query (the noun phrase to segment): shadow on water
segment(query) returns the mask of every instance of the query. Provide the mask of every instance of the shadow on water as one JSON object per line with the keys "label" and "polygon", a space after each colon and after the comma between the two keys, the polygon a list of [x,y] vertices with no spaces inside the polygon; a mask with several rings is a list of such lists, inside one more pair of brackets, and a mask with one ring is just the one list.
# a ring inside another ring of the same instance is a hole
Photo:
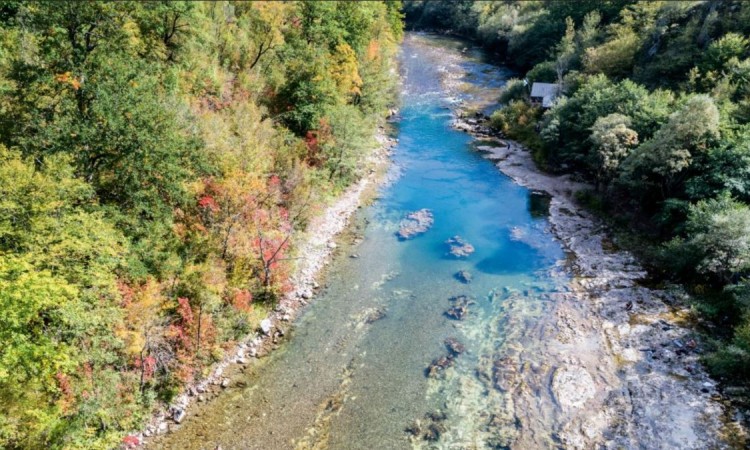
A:
{"label": "shadow on water", "polygon": [[[549,261],[539,260],[537,250],[526,243],[505,239],[501,241],[502,247],[494,251],[492,255],[483,259],[476,263],[474,267],[479,271],[486,274],[505,275],[532,272],[545,266]],[[529,254],[533,254],[538,257],[532,258],[528,257]]]}
{"label": "shadow on water", "polygon": [[541,191],[529,191],[528,202],[528,210],[532,217],[536,219],[545,219],[549,217],[550,211],[551,196],[547,192]]}

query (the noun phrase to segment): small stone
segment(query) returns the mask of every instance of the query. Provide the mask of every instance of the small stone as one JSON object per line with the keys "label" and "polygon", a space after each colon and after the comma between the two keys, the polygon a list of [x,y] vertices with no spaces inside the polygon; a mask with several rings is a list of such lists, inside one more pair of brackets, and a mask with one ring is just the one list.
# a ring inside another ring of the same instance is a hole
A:
{"label": "small stone", "polygon": [[455,278],[462,282],[462,283],[467,284],[471,282],[472,281],[472,277],[471,273],[465,270],[461,270],[456,273]]}
{"label": "small stone", "polygon": [[156,431],[158,435],[166,434],[168,431],[168,424],[165,422],[160,422]]}
{"label": "small stone", "polygon": [[337,244],[334,242],[329,242],[327,246],[328,246],[328,248],[332,250],[337,248]]}
{"label": "small stone", "polygon": [[[180,408],[176,408],[173,412],[172,418],[174,422],[178,424],[182,422],[184,419],[186,415],[186,411],[184,409]],[[168,424],[164,423],[165,427],[168,426],[166,425]]]}
{"label": "small stone", "polygon": [[444,342],[448,350],[452,355],[457,356],[461,354],[465,351],[465,346],[459,342],[456,338],[447,338]]}
{"label": "small stone", "polygon": [[272,323],[270,319],[263,319],[260,324],[261,331],[266,335],[269,335],[273,327]]}
{"label": "small stone", "polygon": [[371,324],[385,317],[387,313],[385,309],[381,307],[382,308],[376,308],[371,310],[366,314],[365,321],[367,324]]}
{"label": "small stone", "polygon": [[355,253],[353,254],[352,255],[351,253],[350,258],[354,259],[358,259],[359,257],[359,255]]}
{"label": "small stone", "polygon": [[230,381],[228,378],[224,378],[221,382],[220,386],[225,389],[229,387],[230,385]]}

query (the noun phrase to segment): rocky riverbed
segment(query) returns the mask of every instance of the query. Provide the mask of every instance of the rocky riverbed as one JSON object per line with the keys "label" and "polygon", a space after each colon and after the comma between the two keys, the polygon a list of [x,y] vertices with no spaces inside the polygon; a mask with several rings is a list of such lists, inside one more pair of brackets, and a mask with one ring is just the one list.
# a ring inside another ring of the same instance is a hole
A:
{"label": "rocky riverbed", "polygon": [[731,446],[731,435],[737,432],[737,425],[726,420],[725,407],[716,387],[699,362],[702,346],[696,332],[689,327],[690,312],[675,292],[651,289],[639,283],[647,274],[629,252],[613,249],[606,228],[596,219],[576,205],[573,195],[577,190],[589,188],[564,176],[551,176],[537,170],[528,151],[514,141],[477,147],[505,173],[522,185],[549,193],[551,198],[549,219],[554,233],[573,256],[569,266],[575,275],[568,291],[555,295],[547,310],[533,327],[524,329],[519,338],[521,351],[511,360],[518,370],[510,375],[518,382],[513,395],[516,413],[522,424],[516,443],[521,449],[541,445],[549,431],[535,427],[534,405],[541,400],[558,405],[552,421],[559,442],[569,448],[706,448],[711,444],[719,448]]}
{"label": "rocky riverbed", "polygon": [[[455,128],[478,135],[477,149],[520,185],[550,194],[549,219],[554,234],[572,255],[566,269],[574,276],[566,290],[551,295],[536,319],[516,324],[510,318],[504,323],[513,339],[511,350],[494,360],[487,360],[479,370],[488,374],[488,386],[508,393],[503,413],[507,419],[493,421],[501,444],[517,448],[544,448],[552,446],[581,449],[596,448],[742,448],[745,434],[717,390],[717,383],[709,377],[699,361],[703,346],[698,335],[690,326],[691,313],[677,290],[669,291],[652,289],[641,284],[647,273],[630,253],[614,248],[606,226],[575,203],[574,192],[592,188],[565,176],[548,175],[537,169],[528,151],[515,141],[491,137],[492,132],[475,120],[467,121],[466,114],[458,112],[454,124]],[[458,89],[460,76],[447,77],[448,84]],[[510,298],[506,308],[511,316],[515,300]],[[481,109],[482,105],[474,103],[469,109]],[[460,73],[461,67],[454,64],[455,73]]]}

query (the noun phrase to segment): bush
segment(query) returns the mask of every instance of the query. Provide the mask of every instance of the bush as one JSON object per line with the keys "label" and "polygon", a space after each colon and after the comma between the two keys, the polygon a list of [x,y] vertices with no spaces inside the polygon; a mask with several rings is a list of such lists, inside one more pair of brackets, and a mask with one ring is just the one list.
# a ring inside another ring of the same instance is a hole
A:
{"label": "bush", "polygon": [[549,83],[553,83],[557,82],[557,74],[554,61],[545,61],[536,65],[527,73],[526,77],[529,83],[538,82]]}
{"label": "bush", "polygon": [[508,80],[501,93],[498,101],[502,104],[508,104],[513,101],[523,100],[528,99],[529,87],[525,85],[523,80],[513,78]]}
{"label": "bush", "polygon": [[493,113],[490,119],[490,126],[495,129],[500,131],[506,136],[512,139],[519,141],[532,150],[535,158],[542,160],[544,145],[537,131],[537,126],[542,113],[541,108],[533,106],[524,101],[514,100],[504,107]]}

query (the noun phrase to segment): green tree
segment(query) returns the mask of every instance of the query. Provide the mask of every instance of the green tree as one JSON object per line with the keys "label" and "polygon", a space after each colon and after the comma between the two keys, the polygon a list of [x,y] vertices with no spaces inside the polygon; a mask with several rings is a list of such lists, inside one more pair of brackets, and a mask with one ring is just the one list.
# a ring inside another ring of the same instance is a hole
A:
{"label": "green tree", "polygon": [[655,184],[662,199],[670,197],[685,179],[686,169],[690,166],[693,156],[708,149],[719,136],[719,112],[711,97],[699,95],[689,99],[681,109],[671,115],[669,121],[656,132],[653,138],[647,141],[634,150],[624,163],[626,167],[625,176],[634,181],[645,180]]}
{"label": "green tree", "polygon": [[597,119],[592,128],[591,141],[595,149],[596,160],[595,165],[597,176],[597,189],[602,182],[606,186],[615,177],[621,162],[638,143],[638,133],[631,129],[631,120],[626,116],[615,113]]}
{"label": "green tree", "polygon": [[701,201],[690,208],[686,225],[686,237],[684,241],[678,240],[669,245],[682,247],[682,254],[689,255],[689,260],[680,262],[693,267],[697,273],[722,285],[735,281],[750,268],[750,207],[731,198],[727,193],[715,199]]}
{"label": "green tree", "polygon": [[746,55],[748,47],[750,44],[746,37],[736,33],[727,33],[716,41],[711,43],[705,53],[701,64],[703,71],[715,71],[720,72],[727,69],[729,61],[742,59]]}
{"label": "green tree", "polygon": [[617,113],[630,117],[632,121],[632,129],[637,132],[640,140],[648,139],[669,117],[673,100],[671,93],[664,91],[650,92],[642,86],[628,80],[616,83],[601,75],[584,78],[583,82],[566,101],[559,102],[545,115],[544,128],[554,125],[557,130],[554,134],[547,132],[547,136],[556,136],[555,140],[549,140],[547,145],[552,163],[557,165],[564,164],[581,169],[585,169],[589,160],[590,144],[589,138],[592,127],[598,118]]}
{"label": "green tree", "polygon": [[[93,192],[87,184],[75,178],[67,156],[59,155],[47,157],[39,170],[32,158],[23,159],[19,153],[1,148],[0,153],[0,253],[0,309],[4,312],[0,321],[0,390],[4,409],[0,445],[29,448],[54,445],[57,433],[74,434],[80,396],[85,387],[86,377],[80,372],[83,365],[99,368],[118,362],[117,349],[121,344],[111,331],[120,319],[116,272],[123,267],[126,249],[123,238],[96,208]],[[110,401],[104,401],[100,412],[113,407]],[[88,402],[100,400],[95,393]]]}
{"label": "green tree", "polygon": [[567,17],[565,22],[566,24],[566,29],[565,33],[555,49],[555,69],[557,77],[557,82],[561,87],[563,84],[563,78],[570,68],[571,65],[576,54],[575,35],[575,26],[572,18]]}

